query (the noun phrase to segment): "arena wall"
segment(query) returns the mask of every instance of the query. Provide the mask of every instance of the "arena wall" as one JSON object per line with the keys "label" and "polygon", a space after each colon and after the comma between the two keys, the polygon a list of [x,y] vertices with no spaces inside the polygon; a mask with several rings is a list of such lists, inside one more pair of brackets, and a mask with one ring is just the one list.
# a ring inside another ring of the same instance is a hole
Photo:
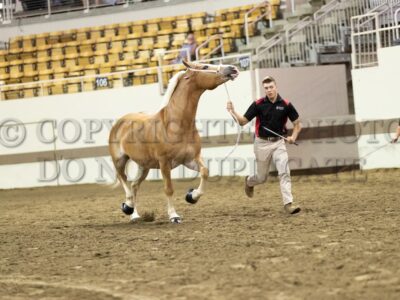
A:
{"label": "arena wall", "polygon": [[[0,188],[103,182],[110,182],[114,179],[107,147],[110,126],[116,119],[129,112],[156,112],[162,100],[157,84],[151,84],[124,88],[97,91],[0,102],[0,114],[2,125],[23,124],[23,127],[12,127],[8,134],[12,137],[19,137],[24,133],[23,142],[14,148],[1,145],[0,160]],[[308,110],[314,100],[321,96],[317,89],[303,88],[300,92],[299,87],[315,86],[315,76],[305,76],[306,74],[317,73],[316,77],[330,78],[333,74],[345,76],[340,67],[302,68],[300,77],[297,69],[269,70],[243,71],[234,82],[229,82],[227,86],[237,111],[244,113],[249,105],[256,97],[256,88],[254,80],[266,72],[271,72],[277,79],[283,96],[288,95],[301,114],[304,128],[300,138],[301,147],[288,146],[293,171],[313,169],[335,168],[357,164],[358,153],[354,141],[354,117],[346,113],[346,98],[335,99],[342,104],[335,104],[329,109],[325,106],[320,106],[319,111]],[[197,118],[197,126],[202,137],[203,155],[209,164],[211,176],[224,175],[245,175],[254,169],[254,156],[252,151],[253,123],[246,126],[241,136],[241,143],[228,159],[223,160],[235,144],[237,136],[237,128],[225,108],[227,97],[224,87],[221,86],[214,90],[205,92],[199,104]],[[344,95],[346,90],[345,79],[335,80],[322,79],[325,88],[329,91],[335,90],[337,94]],[[177,178],[195,176],[193,172],[181,168],[174,171],[173,176]],[[151,172],[149,179],[159,179],[160,175],[156,172]],[[131,166],[133,177],[136,167]]]}
{"label": "arena wall", "polygon": [[369,68],[355,69],[352,71],[355,109],[355,116],[357,121],[362,122],[368,122],[374,125],[376,134],[361,138],[358,142],[359,153],[361,158],[367,155],[368,158],[363,165],[364,169],[400,167],[400,144],[389,144],[390,140],[396,129],[400,116],[399,80],[400,76],[400,46],[378,49],[378,66]]}

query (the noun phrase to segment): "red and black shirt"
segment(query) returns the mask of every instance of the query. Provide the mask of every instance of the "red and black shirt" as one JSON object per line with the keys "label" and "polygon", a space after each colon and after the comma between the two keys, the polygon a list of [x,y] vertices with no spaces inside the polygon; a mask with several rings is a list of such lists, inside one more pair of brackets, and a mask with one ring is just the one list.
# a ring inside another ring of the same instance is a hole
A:
{"label": "red and black shirt", "polygon": [[249,122],[256,116],[255,133],[257,137],[277,137],[262,127],[265,127],[281,135],[286,136],[287,132],[286,123],[288,118],[293,122],[299,118],[299,114],[294,107],[289,101],[282,99],[280,95],[278,95],[276,101],[273,103],[269,100],[267,96],[256,101],[252,103],[244,115],[244,116]]}

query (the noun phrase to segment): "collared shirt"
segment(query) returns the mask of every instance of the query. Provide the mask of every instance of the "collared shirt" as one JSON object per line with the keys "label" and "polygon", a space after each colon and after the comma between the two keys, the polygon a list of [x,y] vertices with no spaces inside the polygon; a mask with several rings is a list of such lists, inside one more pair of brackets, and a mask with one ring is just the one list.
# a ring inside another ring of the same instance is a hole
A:
{"label": "collared shirt", "polygon": [[293,122],[299,118],[299,114],[294,107],[289,101],[282,99],[280,95],[278,94],[276,101],[273,103],[269,100],[267,96],[256,101],[252,103],[244,115],[244,116],[249,122],[256,116],[255,133],[257,137],[277,137],[272,133],[271,133],[262,127],[265,127],[285,137],[287,133],[286,123],[288,118]]}

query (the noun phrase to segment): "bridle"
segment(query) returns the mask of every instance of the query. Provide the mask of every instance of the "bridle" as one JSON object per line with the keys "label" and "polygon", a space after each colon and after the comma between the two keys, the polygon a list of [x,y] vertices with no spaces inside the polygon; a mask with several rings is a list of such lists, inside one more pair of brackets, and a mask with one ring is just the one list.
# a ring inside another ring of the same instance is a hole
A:
{"label": "bridle", "polygon": [[195,72],[212,73],[218,74],[222,74],[221,71],[221,67],[224,65],[220,64],[218,65],[216,70],[210,69],[194,69],[196,68],[187,67],[187,69]]}

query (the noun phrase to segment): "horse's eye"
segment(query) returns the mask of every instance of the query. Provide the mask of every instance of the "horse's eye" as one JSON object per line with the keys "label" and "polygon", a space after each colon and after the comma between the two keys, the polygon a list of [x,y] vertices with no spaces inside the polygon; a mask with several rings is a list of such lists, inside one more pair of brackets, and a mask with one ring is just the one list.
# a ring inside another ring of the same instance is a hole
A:
{"label": "horse's eye", "polygon": [[208,69],[208,66],[206,65],[201,69],[205,70]]}

